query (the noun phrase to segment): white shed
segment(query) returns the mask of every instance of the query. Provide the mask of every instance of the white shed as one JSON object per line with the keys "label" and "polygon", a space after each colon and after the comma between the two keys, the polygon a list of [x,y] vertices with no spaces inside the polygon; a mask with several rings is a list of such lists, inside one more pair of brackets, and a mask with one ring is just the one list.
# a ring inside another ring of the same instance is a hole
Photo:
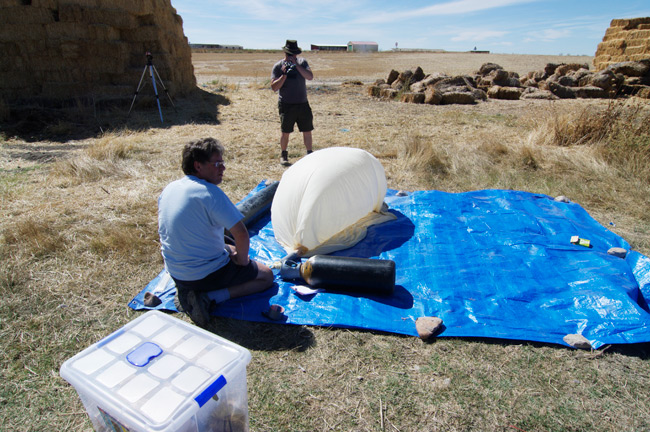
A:
{"label": "white shed", "polygon": [[376,42],[362,41],[350,41],[347,45],[348,52],[378,52],[378,45]]}

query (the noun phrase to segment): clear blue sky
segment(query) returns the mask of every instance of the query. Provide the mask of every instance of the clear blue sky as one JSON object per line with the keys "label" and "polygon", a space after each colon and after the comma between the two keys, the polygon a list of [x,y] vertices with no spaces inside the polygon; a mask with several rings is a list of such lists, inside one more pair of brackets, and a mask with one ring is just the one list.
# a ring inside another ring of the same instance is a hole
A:
{"label": "clear blue sky", "polygon": [[408,1],[362,0],[170,0],[183,20],[184,33],[191,43],[203,43],[237,45],[253,49],[280,49],[287,39],[297,39],[302,50],[309,50],[311,44],[345,45],[350,41],[373,41],[378,43],[380,51],[394,49],[397,42],[399,48],[442,49],[449,51],[486,50],[496,53],[594,55],[612,19],[650,16],[650,0],[414,0]]}

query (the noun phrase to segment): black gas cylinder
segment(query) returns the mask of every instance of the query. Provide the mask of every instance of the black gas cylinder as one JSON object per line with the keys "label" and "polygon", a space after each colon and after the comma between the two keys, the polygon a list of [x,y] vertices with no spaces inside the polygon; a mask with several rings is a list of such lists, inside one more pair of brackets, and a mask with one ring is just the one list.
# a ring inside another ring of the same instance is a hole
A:
{"label": "black gas cylinder", "polygon": [[384,260],[323,255],[315,255],[300,265],[300,276],[313,288],[330,288],[345,291],[349,291],[388,295],[393,293],[395,282],[395,262],[391,260]]}

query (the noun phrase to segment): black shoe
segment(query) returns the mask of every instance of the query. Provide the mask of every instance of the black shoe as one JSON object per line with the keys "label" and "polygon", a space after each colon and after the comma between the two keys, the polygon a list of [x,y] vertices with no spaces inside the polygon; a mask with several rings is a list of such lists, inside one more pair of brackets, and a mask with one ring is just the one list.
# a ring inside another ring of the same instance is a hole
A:
{"label": "black shoe", "polygon": [[288,158],[288,151],[282,151],[281,154],[281,162],[280,160],[281,165],[285,166],[289,166],[290,164]]}
{"label": "black shoe", "polygon": [[174,303],[178,311],[186,313],[194,323],[201,327],[206,327],[210,320],[210,311],[212,306],[212,302],[209,298],[206,293],[198,292],[191,290],[185,290],[177,288],[177,292],[174,298]]}
{"label": "black shoe", "polygon": [[[185,312],[185,308],[182,306],[179,294],[179,291],[177,287],[174,297],[173,301],[176,308],[178,312],[182,313]],[[184,297],[184,302],[186,305],[186,294]]]}
{"label": "black shoe", "polygon": [[210,313],[211,301],[205,293],[190,290],[187,294],[187,312],[190,317],[199,327],[206,327],[210,320]]}

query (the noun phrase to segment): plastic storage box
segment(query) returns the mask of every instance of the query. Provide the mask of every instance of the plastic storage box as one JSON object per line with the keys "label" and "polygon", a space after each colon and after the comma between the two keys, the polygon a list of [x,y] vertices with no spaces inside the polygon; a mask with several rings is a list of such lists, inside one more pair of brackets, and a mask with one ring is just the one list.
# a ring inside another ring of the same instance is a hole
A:
{"label": "plastic storage box", "polygon": [[158,311],[149,311],[102,340],[69,359],[61,366],[60,375],[76,389],[96,431],[248,431],[246,367],[252,357],[248,350],[205,330]]}

